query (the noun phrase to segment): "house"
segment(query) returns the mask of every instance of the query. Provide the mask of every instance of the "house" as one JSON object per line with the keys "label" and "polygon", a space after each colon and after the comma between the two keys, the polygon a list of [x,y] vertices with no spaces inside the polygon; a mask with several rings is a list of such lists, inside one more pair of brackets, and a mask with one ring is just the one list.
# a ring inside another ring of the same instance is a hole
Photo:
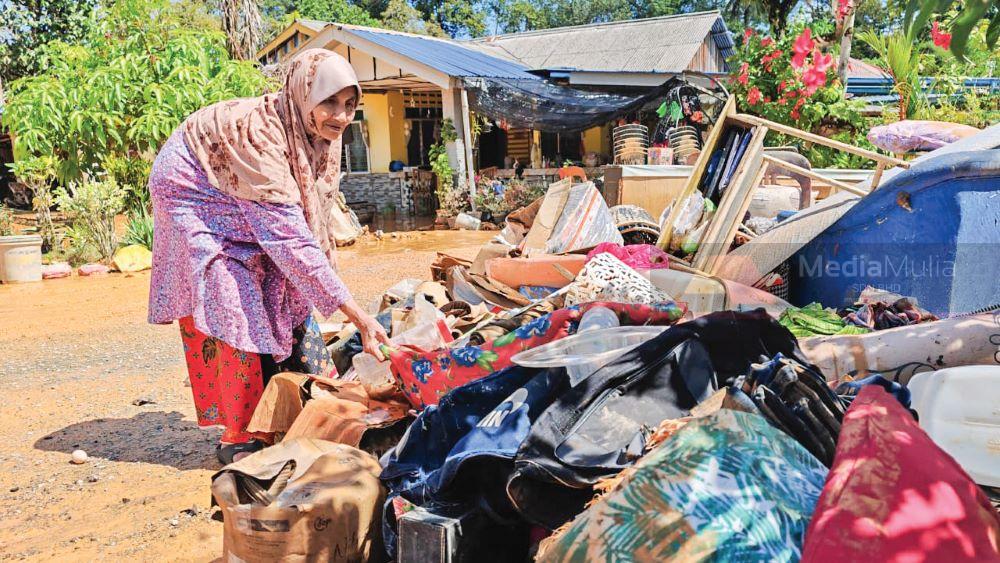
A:
{"label": "house", "polygon": [[368,200],[419,211],[431,194],[407,181],[404,172],[390,172],[390,168],[428,166],[428,150],[436,142],[444,118],[453,122],[459,139],[447,145],[449,159],[458,174],[459,186],[470,186],[477,166],[509,169],[513,160],[530,163],[533,150],[543,158],[535,168],[552,170],[543,164],[580,159],[585,153],[609,154],[610,136],[607,124],[561,134],[506,127],[502,115],[477,116],[475,124],[469,109],[468,79],[562,82],[570,86],[621,91],[649,89],[686,70],[722,73],[734,44],[718,11],[698,13],[562,28],[461,41],[330,22],[298,19],[258,52],[258,60],[264,65],[281,64],[303,48],[327,48],[349,59],[359,78],[364,94],[345,146],[343,163],[350,176],[342,185],[348,200]]}

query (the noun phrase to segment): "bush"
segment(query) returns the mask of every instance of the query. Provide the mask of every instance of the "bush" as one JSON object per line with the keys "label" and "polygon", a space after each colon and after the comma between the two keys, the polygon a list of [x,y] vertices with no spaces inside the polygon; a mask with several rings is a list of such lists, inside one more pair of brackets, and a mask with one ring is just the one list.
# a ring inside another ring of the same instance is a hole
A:
{"label": "bush", "polygon": [[141,207],[129,213],[129,221],[125,239],[125,243],[130,245],[135,244],[142,245],[151,251],[153,247],[153,236],[154,232],[153,217],[145,207]]}
{"label": "bush", "polygon": [[[744,41],[730,60],[730,67],[734,70],[730,80],[730,90],[736,97],[741,110],[780,123],[856,145],[872,148],[863,136],[870,125],[861,113],[864,103],[846,99],[843,86],[837,79],[834,56],[821,50],[820,37],[833,32],[830,22],[814,22],[808,25],[800,23],[791,27],[777,39],[762,35],[748,29],[744,34]],[[808,144],[778,135],[771,135],[768,144],[794,144],[817,167],[855,167],[867,165],[867,160],[824,147]]]}
{"label": "bush", "polygon": [[91,251],[100,260],[109,261],[118,247],[118,239],[115,227],[115,218],[124,209],[126,190],[110,177],[99,180],[86,180],[80,183],[70,185],[69,189],[62,187],[55,191],[55,200],[60,211],[64,212],[72,222],[67,234],[71,244],[71,253],[83,259],[89,259]]}

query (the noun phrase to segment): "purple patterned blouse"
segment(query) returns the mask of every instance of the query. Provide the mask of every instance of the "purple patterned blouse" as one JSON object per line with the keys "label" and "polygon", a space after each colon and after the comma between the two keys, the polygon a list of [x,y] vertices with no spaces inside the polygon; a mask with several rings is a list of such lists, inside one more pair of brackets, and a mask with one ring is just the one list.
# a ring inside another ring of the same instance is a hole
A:
{"label": "purple patterned blouse", "polygon": [[308,228],[300,206],[254,202],[227,195],[211,185],[202,167],[185,143],[183,135],[176,131],[162,148],[153,165],[149,183],[153,206],[155,230],[148,320],[161,325],[191,315],[198,330],[243,351],[274,355],[278,362],[290,355],[293,329],[305,320],[314,306],[324,315],[332,315],[351,295],[333,269]]}

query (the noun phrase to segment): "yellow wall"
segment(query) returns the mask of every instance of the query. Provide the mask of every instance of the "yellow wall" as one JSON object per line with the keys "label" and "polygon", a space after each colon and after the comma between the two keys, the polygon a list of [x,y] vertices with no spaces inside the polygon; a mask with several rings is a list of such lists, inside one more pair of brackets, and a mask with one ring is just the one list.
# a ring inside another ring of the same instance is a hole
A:
{"label": "yellow wall", "polygon": [[402,92],[398,91],[391,91],[387,93],[387,104],[389,111],[389,128],[390,150],[391,160],[398,160],[408,164],[407,149],[404,130],[405,116],[405,104]]}
{"label": "yellow wall", "polygon": [[584,131],[583,136],[584,153],[594,152],[601,154],[609,154],[610,146],[609,148],[607,138],[603,126],[588,129]]}
{"label": "yellow wall", "polygon": [[405,109],[402,94],[398,92],[390,92],[386,94],[364,93],[362,109],[367,123],[370,158],[370,171],[374,173],[383,173],[389,171],[389,163],[393,160],[400,160],[406,162],[407,153],[403,127]]}

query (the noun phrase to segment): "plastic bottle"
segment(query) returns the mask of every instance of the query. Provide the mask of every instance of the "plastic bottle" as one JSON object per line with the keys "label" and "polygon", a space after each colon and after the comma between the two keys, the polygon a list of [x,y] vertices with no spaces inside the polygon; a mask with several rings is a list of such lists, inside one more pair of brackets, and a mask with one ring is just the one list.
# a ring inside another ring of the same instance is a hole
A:
{"label": "plastic bottle", "polygon": [[[577,333],[581,333],[620,326],[620,322],[617,315],[610,309],[603,307],[593,307],[582,315]],[[575,386],[597,370],[593,364],[586,363],[567,366],[567,373],[569,377],[571,386]],[[582,355],[598,352],[596,348],[590,349],[582,347],[576,352]]]}

